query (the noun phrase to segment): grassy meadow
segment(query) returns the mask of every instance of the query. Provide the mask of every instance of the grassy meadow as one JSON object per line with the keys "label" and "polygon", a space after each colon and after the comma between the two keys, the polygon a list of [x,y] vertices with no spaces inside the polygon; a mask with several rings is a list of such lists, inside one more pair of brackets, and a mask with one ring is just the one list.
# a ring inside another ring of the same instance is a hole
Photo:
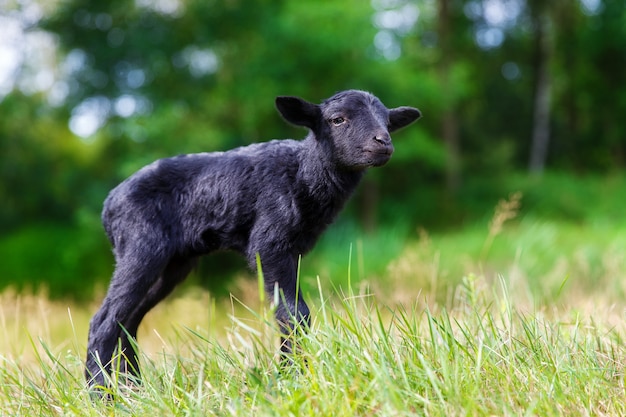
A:
{"label": "grassy meadow", "polygon": [[380,253],[389,253],[384,236],[348,245],[343,253],[333,256],[344,264],[330,272],[321,267],[317,272],[303,259],[301,278],[313,316],[311,332],[301,338],[301,348],[290,367],[281,367],[270,303],[258,295],[258,282],[248,276],[236,279],[230,298],[214,298],[207,292],[191,285],[182,288],[147,316],[138,335],[144,382],[140,385],[123,386],[120,375],[112,375],[112,400],[92,400],[82,378],[88,322],[99,303],[78,304],[7,291],[0,295],[0,414],[52,416],[231,415],[355,416],[560,415],[626,415],[625,381],[626,225],[606,216],[587,217],[584,221],[546,219],[518,212],[526,197],[515,193],[500,201],[490,219],[453,231],[432,234],[420,229],[385,262],[376,259],[376,244],[381,245]]}

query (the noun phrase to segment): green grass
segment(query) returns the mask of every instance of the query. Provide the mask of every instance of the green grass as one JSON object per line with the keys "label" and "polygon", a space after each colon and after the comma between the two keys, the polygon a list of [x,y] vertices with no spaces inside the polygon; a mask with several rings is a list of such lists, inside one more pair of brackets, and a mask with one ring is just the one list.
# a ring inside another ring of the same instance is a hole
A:
{"label": "green grass", "polygon": [[232,316],[225,340],[220,341],[206,329],[179,329],[171,338],[171,346],[151,355],[142,353],[143,383],[137,386],[113,386],[114,399],[93,402],[82,378],[83,341],[77,340],[59,350],[43,340],[32,340],[35,360],[23,365],[18,358],[1,357],[0,375],[0,405],[3,415],[139,416],[144,415],[292,415],[296,416],[413,415],[625,415],[623,324],[610,324],[611,308],[597,308],[592,316],[559,309],[528,311],[518,308],[503,279],[488,288],[480,277],[470,275],[456,288],[454,302],[448,307],[428,308],[421,302],[391,310],[366,291],[356,294],[320,295],[313,309],[312,330],[301,339],[301,348],[291,367],[282,369],[277,356],[276,337],[269,311]]}

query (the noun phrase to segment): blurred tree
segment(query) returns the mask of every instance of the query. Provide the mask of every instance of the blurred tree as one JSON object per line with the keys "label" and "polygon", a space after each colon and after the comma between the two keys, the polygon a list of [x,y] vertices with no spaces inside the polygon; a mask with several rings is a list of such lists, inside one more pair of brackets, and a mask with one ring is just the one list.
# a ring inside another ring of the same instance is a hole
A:
{"label": "blurred tree", "polygon": [[58,111],[47,106],[38,96],[29,97],[18,93],[5,98],[0,104],[0,153],[2,160],[0,167],[0,230],[6,231],[26,222],[40,221],[44,220],[66,222],[72,218],[74,209],[78,206],[81,196],[75,193],[85,178],[81,174],[81,150],[79,144],[67,141],[68,129]]}
{"label": "blurred tree", "polygon": [[444,142],[447,154],[446,173],[446,184],[449,191],[456,192],[460,186],[461,172],[460,161],[461,157],[460,153],[459,122],[457,114],[457,101],[451,73],[455,64],[456,53],[457,49],[454,44],[455,31],[453,29],[453,5],[451,0],[438,0],[438,13],[437,30],[439,55],[438,70],[440,78],[442,98],[445,104],[442,113],[441,136]]}
{"label": "blurred tree", "polygon": [[530,10],[533,32],[533,56],[532,63],[533,67],[534,83],[533,122],[529,163],[529,171],[534,174],[541,174],[545,168],[550,135],[551,95],[552,75],[549,67],[553,52],[551,29],[553,25],[551,17],[551,3],[539,0],[529,0],[527,4]]}
{"label": "blurred tree", "polygon": [[561,2],[556,10],[555,33],[555,64],[552,69],[555,73],[554,115],[552,119],[554,126],[554,166],[585,172],[603,172],[623,168],[626,161],[626,125],[623,121],[623,116],[626,112],[626,28],[626,8],[620,0],[582,1],[576,2]]}

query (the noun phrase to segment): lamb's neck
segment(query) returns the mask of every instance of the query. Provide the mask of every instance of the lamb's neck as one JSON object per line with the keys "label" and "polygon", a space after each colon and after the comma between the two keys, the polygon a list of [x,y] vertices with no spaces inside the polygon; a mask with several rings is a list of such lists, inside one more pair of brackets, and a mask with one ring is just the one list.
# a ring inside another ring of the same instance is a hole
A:
{"label": "lamb's neck", "polygon": [[300,178],[308,187],[313,194],[320,194],[325,198],[330,198],[340,200],[346,200],[352,193],[360,181],[366,170],[353,170],[341,168],[333,161],[330,149],[324,149],[324,144],[319,141],[311,134],[304,141],[304,148],[299,172]]}

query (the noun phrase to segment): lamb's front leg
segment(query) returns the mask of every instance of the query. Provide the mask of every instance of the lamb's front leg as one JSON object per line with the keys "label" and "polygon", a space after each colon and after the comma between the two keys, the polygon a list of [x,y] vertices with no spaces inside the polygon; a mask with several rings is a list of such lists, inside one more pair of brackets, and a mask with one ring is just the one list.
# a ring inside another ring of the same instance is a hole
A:
{"label": "lamb's front leg", "polygon": [[307,329],[310,323],[310,311],[302,296],[297,280],[297,257],[289,254],[279,254],[267,253],[261,255],[261,262],[265,284],[265,289],[270,300],[274,300],[277,293],[278,299],[275,315],[281,331],[281,353],[286,354],[293,353],[297,329]]}

